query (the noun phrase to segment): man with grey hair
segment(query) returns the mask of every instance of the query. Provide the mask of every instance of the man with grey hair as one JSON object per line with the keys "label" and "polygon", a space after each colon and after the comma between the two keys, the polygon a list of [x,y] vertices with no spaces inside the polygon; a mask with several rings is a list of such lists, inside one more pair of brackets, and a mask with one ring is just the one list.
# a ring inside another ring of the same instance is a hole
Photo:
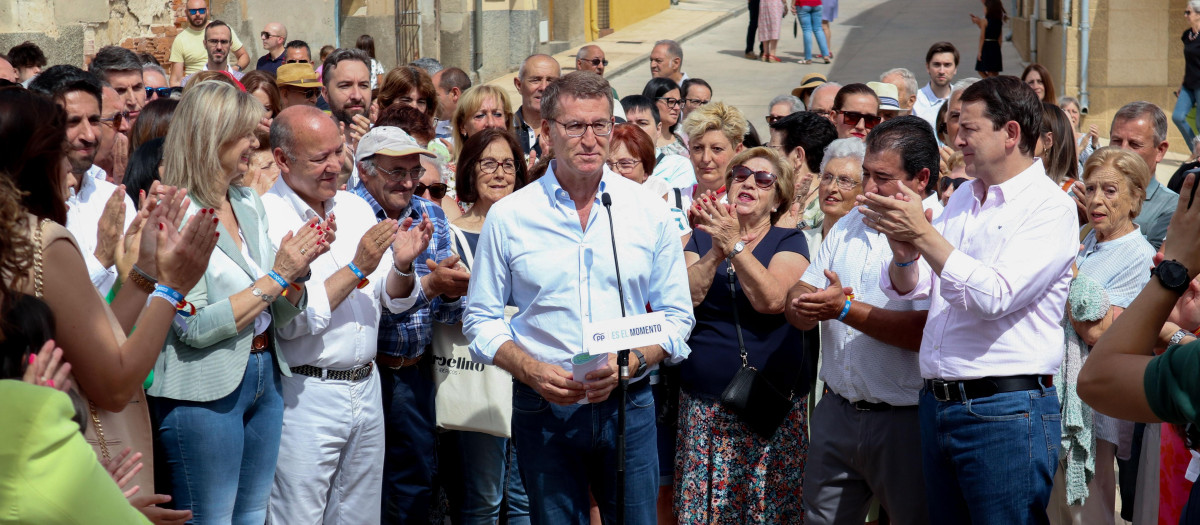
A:
{"label": "man with grey hair", "polygon": [[288,34],[282,23],[272,22],[266,25],[260,34],[265,54],[259,58],[256,64],[256,70],[267,72],[273,75],[280,66],[284,64],[284,52]]}
{"label": "man with grey hair", "polygon": [[418,67],[426,71],[431,76],[443,70],[444,66],[436,58],[428,57],[423,57],[411,62],[411,65]]}
{"label": "man with grey hair", "polygon": [[146,96],[142,65],[135,54],[131,51],[122,47],[109,45],[101,48],[95,56],[89,66],[89,71],[102,81],[112,86],[116,93],[122,100],[130,128],[146,103]]}
{"label": "man with grey hair", "polygon": [[769,127],[777,121],[791,114],[805,109],[802,101],[797,97],[787,94],[774,97],[768,104],[768,114],[764,117],[768,126]]}
{"label": "man with grey hair", "polygon": [[[561,69],[557,60],[547,54],[534,54],[524,60],[513,83],[522,98],[522,105],[514,112],[513,125],[518,141],[526,155],[534,154],[531,160],[541,155],[543,151],[538,132],[542,126],[541,104],[546,87],[561,76]],[[528,163],[532,166],[537,160]]]}
{"label": "man with grey hair", "polygon": [[[613,126],[611,87],[603,78],[588,72],[572,72],[545,88],[541,131],[555,156],[545,175],[492,206],[479,238],[472,272],[489,278],[473,279],[463,325],[474,360],[501,367],[514,375],[512,431],[521,473],[529,499],[533,524],[587,523],[590,493],[594,495],[605,523],[617,522],[620,512],[626,523],[655,524],[658,471],[655,418],[649,380],[650,371],[666,358],[679,363],[690,354],[685,340],[694,324],[679,233],[657,195],[605,168]],[[628,400],[613,394],[619,380],[615,353],[590,357],[582,348],[584,323],[621,318],[626,308],[632,316],[652,311],[661,316],[662,342],[631,350],[628,365]],[[624,508],[617,508],[614,482],[617,453],[614,437],[623,430],[626,435]],[[614,275],[615,253],[607,248],[618,241],[624,273]],[[502,313],[510,299],[520,310],[509,322]],[[628,412],[624,430],[616,427],[622,401]],[[573,363],[588,363],[591,372],[576,372]]]}
{"label": "man with grey hair", "polygon": [[[1154,175],[1157,165],[1163,158],[1169,147],[1167,140],[1168,120],[1164,112],[1155,104],[1144,101],[1137,101],[1125,105],[1115,113],[1110,130],[1110,145],[1131,151],[1141,157],[1150,168],[1151,177],[1141,211],[1134,221],[1140,228],[1142,234],[1156,249],[1160,247],[1167,234],[1167,228],[1179,198],[1178,194],[1159,183]],[[1082,186],[1077,184],[1074,191],[1082,194]]]}
{"label": "man with grey hair", "polygon": [[681,46],[674,40],[659,40],[655,45],[650,55],[650,70],[653,78],[668,78],[672,80],[678,85],[682,85],[683,81],[689,78],[687,74],[682,71],[683,51]]}
{"label": "man with grey hair", "polygon": [[906,114],[910,114],[917,97],[918,90],[916,77],[913,72],[905,68],[893,68],[881,74],[880,79],[881,82],[895,85],[898,91],[898,98],[899,106]]}
{"label": "man with grey hair", "polygon": [[833,110],[834,101],[837,93],[843,86],[836,82],[826,82],[817,87],[812,93],[808,110],[829,119],[831,123],[834,123]]}
{"label": "man with grey hair", "polygon": [[290,324],[277,330],[279,352],[286,356],[293,375],[280,378],[285,403],[280,448],[270,500],[270,521],[277,523],[379,523],[385,449],[384,418],[380,375],[374,364],[381,312],[401,314],[416,302],[415,281],[392,272],[391,265],[407,269],[428,241],[420,228],[399,230],[397,220],[378,221],[371,207],[355,194],[337,190],[336,180],[345,150],[337,125],[315,106],[295,106],[282,111],[271,124],[271,147],[281,175],[261,200],[270,220],[269,236],[277,248],[289,231],[294,231],[314,216],[328,222],[336,214],[339,235],[347,241],[331,244],[330,251],[311,262],[311,299],[308,307]]}
{"label": "man with grey hair", "polygon": [[[893,257],[888,237],[864,223],[862,212],[854,205],[827,232],[804,275],[790,290],[784,312],[791,324],[804,331],[820,325],[822,361],[819,378],[825,382],[824,394],[812,411],[810,426],[812,437],[805,466],[803,498],[807,524],[862,523],[873,498],[877,498],[895,524],[923,524],[929,522],[924,485],[910,475],[922,470],[920,422],[917,405],[922,384],[918,354],[930,301],[892,299],[885,295],[878,278],[879,268]],[[833,141],[825,153],[820,184],[823,207],[842,209],[842,203],[868,191],[894,194],[902,184],[915,192],[923,191],[932,171],[936,171],[936,143],[926,123],[915,117],[902,116],[877,126],[868,137],[869,144],[854,138]]]}
{"label": "man with grey hair", "polygon": [[169,98],[173,95],[177,96],[181,89],[169,87],[169,76],[163,67],[154,62],[148,62],[143,64],[142,68],[143,74],[143,82],[145,87],[147,103],[160,98]]}

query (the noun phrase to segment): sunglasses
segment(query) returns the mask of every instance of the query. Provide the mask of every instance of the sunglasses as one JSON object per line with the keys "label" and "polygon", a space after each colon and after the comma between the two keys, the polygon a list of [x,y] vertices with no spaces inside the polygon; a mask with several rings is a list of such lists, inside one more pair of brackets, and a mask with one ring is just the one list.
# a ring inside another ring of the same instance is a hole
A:
{"label": "sunglasses", "polygon": [[265,31],[264,31],[259,34],[262,39],[266,39],[274,37],[281,37],[281,35],[273,35]]}
{"label": "sunglasses", "polygon": [[146,87],[145,89],[147,98],[156,95],[160,98],[168,98],[173,94],[182,90],[180,87],[164,87],[158,88]]}
{"label": "sunglasses", "polygon": [[310,60],[302,59],[289,59],[284,61],[286,64],[301,63],[305,64],[310,63],[311,63]]}
{"label": "sunglasses", "polygon": [[304,98],[309,99],[316,98],[319,94],[319,88],[303,88],[292,86],[285,85],[280,87],[282,87],[286,90],[292,90],[302,94]]}
{"label": "sunglasses", "polygon": [[127,120],[130,114],[126,111],[120,111],[115,113],[111,117],[103,118],[99,118],[100,122],[110,125],[114,130],[120,127],[123,120]]}
{"label": "sunglasses", "polygon": [[189,9],[187,10],[188,14],[193,15],[197,15],[204,14],[208,13],[206,8],[199,8],[197,9]]}
{"label": "sunglasses", "polygon": [[423,194],[428,190],[430,197],[434,199],[440,199],[444,197],[448,190],[448,185],[444,183],[436,183],[428,185],[419,182],[414,189],[414,194],[418,195]]}
{"label": "sunglasses", "polygon": [[732,179],[734,183],[743,183],[753,175],[755,185],[762,190],[770,187],[775,183],[777,176],[772,173],[764,171],[755,171],[743,165],[732,168]]}
{"label": "sunglasses", "polygon": [[872,129],[882,121],[881,117],[853,111],[838,111],[842,116],[843,124],[849,126],[856,126],[860,120],[865,120],[865,127],[868,131]]}
{"label": "sunglasses", "polygon": [[592,59],[580,59],[581,61],[591,63],[595,67],[602,65],[607,66],[608,62],[606,59],[594,58]]}

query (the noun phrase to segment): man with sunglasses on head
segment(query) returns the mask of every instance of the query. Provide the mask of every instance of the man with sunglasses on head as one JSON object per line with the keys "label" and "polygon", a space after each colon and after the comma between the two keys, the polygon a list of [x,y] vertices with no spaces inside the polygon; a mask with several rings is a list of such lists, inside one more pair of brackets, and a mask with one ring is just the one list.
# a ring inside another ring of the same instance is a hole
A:
{"label": "man with sunglasses on head", "polygon": [[281,23],[273,22],[266,25],[260,35],[264,50],[268,52],[257,60],[255,69],[261,71],[275,74],[279,66],[284,65],[284,52],[286,48],[287,36],[287,30]]}
{"label": "man with sunglasses on head", "polygon": [[[489,278],[473,279],[463,327],[474,359],[503,368],[514,375],[512,432],[534,524],[588,523],[589,493],[594,495],[605,523],[615,522],[620,511],[628,524],[651,525],[657,522],[658,466],[654,406],[648,376],[660,361],[680,362],[691,353],[685,341],[694,323],[679,232],[660,197],[605,167],[613,126],[611,87],[602,77],[588,72],[572,72],[545,88],[541,132],[555,156],[544,176],[496,203],[489,212],[475,254],[474,274]],[[573,375],[573,359],[583,353],[583,324],[622,317],[621,299],[630,315],[643,314],[649,308],[666,316],[661,328],[667,342],[630,351],[625,450],[625,509],[616,509],[615,474],[618,409],[616,354],[600,354],[598,368],[586,374]],[[614,240],[620,253],[621,281],[614,275]],[[504,306],[511,300],[521,311],[506,322]]]}
{"label": "man with sunglasses on head", "polygon": [[[188,24],[176,35],[172,43],[170,55],[170,86],[183,86],[183,78],[204,69],[210,57],[206,45],[205,29],[209,23],[210,13],[207,0],[187,0],[185,12]],[[231,50],[236,58],[236,63],[230,66],[239,72],[244,71],[250,62],[249,56],[233,29],[229,28],[228,43],[225,48],[227,55]]]}
{"label": "man with sunglasses on head", "polygon": [[403,314],[383,313],[379,323],[376,363],[381,377],[386,446],[383,463],[382,524],[428,523],[433,497],[433,484],[438,469],[434,404],[433,358],[425,355],[429,349],[433,321],[451,324],[460,321],[470,273],[457,267],[458,257],[452,254],[449,225],[441,207],[413,194],[424,172],[419,156],[433,156],[399,127],[380,126],[371,129],[361,140],[355,153],[356,167],[362,179],[351,190],[368,202],[378,220],[410,221],[414,228],[421,227],[425,244],[411,260],[397,260],[381,262],[405,284],[412,283],[416,303]]}
{"label": "man with sunglasses on head", "polygon": [[[894,524],[927,524],[928,520],[924,486],[912,476],[921,471],[921,434],[917,407],[922,383],[917,357],[930,301],[890,299],[879,286],[878,268],[893,258],[887,236],[863,222],[863,215],[855,206],[829,229],[802,278],[790,290],[785,312],[791,324],[804,331],[820,325],[822,361],[820,376],[826,387],[810,418],[811,438],[804,476],[803,498],[807,524],[862,523],[867,516],[872,498],[878,499]],[[937,144],[931,128],[918,117],[904,116],[882,123],[867,136],[865,147],[848,138],[833,142],[821,167],[819,183],[826,198],[853,195],[856,190],[893,196],[902,186],[919,193],[939,170]],[[846,174],[834,175],[829,157],[852,160],[861,174],[857,181]],[[836,184],[840,192],[828,191]]]}
{"label": "man with sunglasses on head", "polygon": [[[394,273],[392,265],[407,268],[425,247],[427,237],[418,220],[399,231],[396,220],[379,221],[369,205],[353,193],[337,190],[337,180],[346,150],[336,124],[317,108],[299,106],[282,111],[272,123],[271,149],[282,174],[262,199],[263,208],[271,220],[269,233],[274,245],[313,217],[336,224],[340,241],[311,263],[311,289],[308,307],[289,325],[278,330],[278,349],[287,357],[293,375],[281,378],[285,403],[280,449],[270,501],[270,521],[277,523],[379,523],[385,442],[380,373],[374,364],[382,313],[397,314],[406,311],[416,300],[414,280]],[[429,154],[414,148],[415,154]]]}
{"label": "man with sunglasses on head", "polygon": [[[205,36],[204,45],[208,58],[201,70],[226,72],[238,81],[244,75],[240,70],[233,67],[228,61],[231,42],[232,29],[222,21],[216,20],[210,22],[203,32]],[[192,75],[187,75],[183,80],[181,85],[185,88]]]}
{"label": "man with sunglasses on head", "polygon": [[838,138],[855,138],[865,141],[868,132],[882,121],[879,116],[880,100],[874,90],[862,83],[853,83],[840,88],[834,98],[831,115],[838,132]]}

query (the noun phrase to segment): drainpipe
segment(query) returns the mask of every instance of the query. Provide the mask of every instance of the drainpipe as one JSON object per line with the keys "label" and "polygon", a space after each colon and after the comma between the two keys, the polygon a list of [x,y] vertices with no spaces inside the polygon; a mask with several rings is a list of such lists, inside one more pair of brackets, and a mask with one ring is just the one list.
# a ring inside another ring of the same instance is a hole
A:
{"label": "drainpipe", "polygon": [[1081,23],[1080,28],[1081,35],[1080,54],[1080,86],[1079,90],[1080,110],[1081,114],[1087,114],[1089,105],[1088,98],[1088,71],[1089,49],[1090,44],[1089,40],[1090,34],[1089,6],[1090,0],[1081,0],[1081,6],[1079,15]]}
{"label": "drainpipe", "polygon": [[483,0],[474,0],[473,26],[472,37],[473,52],[472,67],[476,76],[481,82],[484,77],[481,73],[483,65],[483,37],[483,22],[482,18],[483,8]]}
{"label": "drainpipe", "polygon": [[1069,8],[1070,4],[1070,0],[1062,0],[1061,5],[1060,26],[1062,34],[1062,38],[1061,42],[1062,48],[1062,59],[1061,63],[1062,73],[1062,82],[1058,85],[1062,86],[1061,90],[1061,94],[1066,95],[1067,77],[1067,65],[1068,30],[1071,25]]}
{"label": "drainpipe", "polygon": [[1032,9],[1029,20],[1029,63],[1037,63],[1037,29],[1038,15],[1040,12],[1040,0],[1034,0]]}
{"label": "drainpipe", "polygon": [[341,1],[339,0],[333,3],[335,8],[333,23],[335,35],[335,47],[341,47],[340,36],[341,31],[340,18]]}

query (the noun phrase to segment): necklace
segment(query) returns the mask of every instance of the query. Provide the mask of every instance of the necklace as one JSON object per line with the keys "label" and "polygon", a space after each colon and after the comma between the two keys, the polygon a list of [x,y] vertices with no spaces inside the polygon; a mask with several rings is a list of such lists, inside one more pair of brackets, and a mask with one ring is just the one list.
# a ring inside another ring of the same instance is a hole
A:
{"label": "necklace", "polygon": [[1194,29],[1189,29],[1188,38],[1189,41],[1194,41],[1198,35],[1197,31]]}

